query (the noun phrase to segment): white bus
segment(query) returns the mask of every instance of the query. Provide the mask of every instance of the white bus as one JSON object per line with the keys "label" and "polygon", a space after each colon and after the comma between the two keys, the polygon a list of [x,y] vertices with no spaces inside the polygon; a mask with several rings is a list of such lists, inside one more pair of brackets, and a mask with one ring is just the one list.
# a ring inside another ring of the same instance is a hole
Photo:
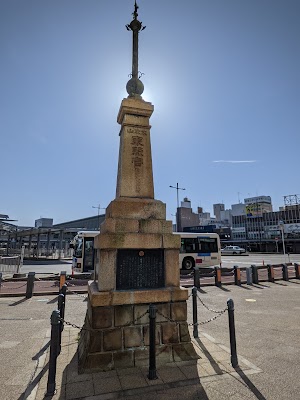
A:
{"label": "white bus", "polygon": [[[179,256],[179,264],[181,269],[189,270],[196,266],[201,267],[208,267],[218,265],[221,263],[221,249],[219,235],[215,233],[193,233],[175,232],[173,233],[181,236],[181,244]],[[73,263],[72,267],[74,272],[86,272],[94,270],[94,238],[101,232],[97,231],[80,231],[71,242],[73,249]]]}
{"label": "white bus", "polygon": [[179,261],[180,269],[190,270],[194,267],[209,267],[218,265],[219,266],[221,262],[221,252],[220,239],[218,234],[214,233],[196,233],[174,232],[174,234],[180,235],[181,239],[181,245],[179,257]]}
{"label": "white bus", "polygon": [[88,272],[94,270],[94,239],[101,231],[79,231],[73,239],[70,244],[72,245],[73,249],[73,253],[72,268],[74,272]]}

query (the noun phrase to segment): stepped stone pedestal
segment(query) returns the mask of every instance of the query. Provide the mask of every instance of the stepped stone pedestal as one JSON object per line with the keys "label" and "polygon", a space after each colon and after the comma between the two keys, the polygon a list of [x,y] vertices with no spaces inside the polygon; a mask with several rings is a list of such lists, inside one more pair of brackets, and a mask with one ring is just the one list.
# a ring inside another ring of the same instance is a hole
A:
{"label": "stepped stone pedestal", "polygon": [[79,344],[79,372],[101,371],[136,366],[147,366],[149,362],[149,317],[147,312],[151,303],[156,305],[157,309],[156,341],[157,365],[183,360],[189,360],[198,358],[191,343],[187,322],[187,306],[188,290],[180,288],[179,259],[180,237],[172,233],[172,221],[166,221],[166,208],[164,203],[154,199],[149,119],[153,111],[152,104],[136,98],[126,98],[122,102],[118,116],[118,121],[121,126],[119,159],[116,198],[107,207],[105,220],[101,226],[100,233],[95,239],[95,247],[97,251],[97,280],[88,284],[88,307],[85,323],[86,330],[82,331]]}

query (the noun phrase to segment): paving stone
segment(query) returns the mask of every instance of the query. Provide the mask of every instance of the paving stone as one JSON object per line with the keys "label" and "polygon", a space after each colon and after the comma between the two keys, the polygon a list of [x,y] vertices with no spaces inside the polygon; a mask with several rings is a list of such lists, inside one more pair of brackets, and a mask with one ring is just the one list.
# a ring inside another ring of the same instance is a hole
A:
{"label": "paving stone", "polygon": [[121,386],[123,390],[137,388],[142,387],[146,387],[149,385],[148,384],[142,373],[139,371],[140,372],[134,375],[119,376]]}
{"label": "paving stone", "polygon": [[94,394],[94,389],[93,382],[91,381],[85,381],[84,384],[81,382],[76,382],[68,383],[66,386],[66,398],[67,400],[71,400],[80,398],[90,396]]}
{"label": "paving stone", "polygon": [[113,376],[115,377],[107,377],[97,380],[94,379],[94,391],[95,395],[106,393],[116,392],[121,390],[121,384],[118,376]]}

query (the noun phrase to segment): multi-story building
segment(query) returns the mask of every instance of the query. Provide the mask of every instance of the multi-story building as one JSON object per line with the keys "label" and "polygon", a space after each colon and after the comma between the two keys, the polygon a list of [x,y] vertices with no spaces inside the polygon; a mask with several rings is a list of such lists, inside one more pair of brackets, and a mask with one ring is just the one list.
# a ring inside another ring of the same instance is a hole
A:
{"label": "multi-story building", "polygon": [[221,221],[222,217],[221,219],[221,212],[224,211],[225,211],[225,205],[223,203],[219,203],[217,204],[213,204],[213,211],[217,221]]}
{"label": "multi-story building", "polygon": [[263,212],[259,215],[252,216],[248,215],[237,215],[232,217],[232,241],[237,244],[250,246],[253,250],[266,251],[281,251],[283,246],[282,239],[282,234],[284,237],[287,251],[294,252],[300,252],[300,206],[286,207],[279,211],[273,212]]}

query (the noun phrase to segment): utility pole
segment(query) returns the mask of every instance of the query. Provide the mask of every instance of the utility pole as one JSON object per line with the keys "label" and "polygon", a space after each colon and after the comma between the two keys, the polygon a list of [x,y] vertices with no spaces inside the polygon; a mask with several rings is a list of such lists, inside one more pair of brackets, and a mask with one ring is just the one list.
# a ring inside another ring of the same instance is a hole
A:
{"label": "utility pole", "polygon": [[100,229],[100,209],[104,209],[105,211],[105,208],[102,208],[100,205],[100,204],[97,206],[92,206],[92,208],[95,208],[99,211],[97,212],[98,218],[98,229]]}
{"label": "utility pole", "polygon": [[176,220],[176,230],[178,233],[178,224],[179,226],[178,221],[179,223],[178,219],[178,215],[179,201],[179,190],[187,190],[184,188],[180,188],[178,184],[177,182],[176,187],[175,186],[171,186],[171,185],[168,187],[176,189],[177,193],[177,203]]}

